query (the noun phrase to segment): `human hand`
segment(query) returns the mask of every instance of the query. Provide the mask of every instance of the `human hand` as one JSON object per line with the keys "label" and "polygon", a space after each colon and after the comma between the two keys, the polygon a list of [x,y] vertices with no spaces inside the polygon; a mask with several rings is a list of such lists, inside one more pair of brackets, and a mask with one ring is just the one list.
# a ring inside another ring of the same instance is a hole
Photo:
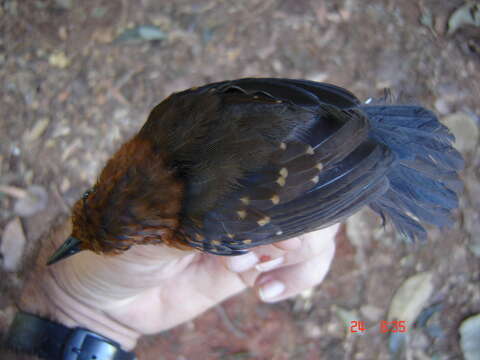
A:
{"label": "human hand", "polygon": [[64,239],[71,229],[66,227],[54,234],[47,245],[43,247],[38,260],[38,269],[28,283],[22,297],[20,309],[53,319],[70,327],[80,326],[108,337],[120,343],[125,350],[132,350],[141,335],[156,333],[173,327],[191,319],[224,300],[251,286],[264,302],[279,301],[295,295],[320,283],[328,271],[333,257],[335,245],[334,240],[338,225],[308,234],[271,245],[257,247],[249,254],[236,257],[225,257],[183,251],[156,245],[136,246],[121,255],[113,257],[100,256],[86,251],[50,267],[45,267],[45,259]]}

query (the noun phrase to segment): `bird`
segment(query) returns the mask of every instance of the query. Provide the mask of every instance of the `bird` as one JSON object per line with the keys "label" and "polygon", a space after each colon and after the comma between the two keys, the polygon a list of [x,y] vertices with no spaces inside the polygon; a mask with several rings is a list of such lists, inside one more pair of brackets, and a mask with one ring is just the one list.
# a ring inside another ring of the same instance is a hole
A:
{"label": "bird", "polygon": [[362,102],[350,91],[332,84],[299,79],[273,78],[243,78],[212,83],[172,94],[154,107],[140,131],[120,147],[107,162],[94,185],[72,206],[72,233],[47,261],[50,265],[84,250],[106,255],[119,255],[133,246],[145,244],[161,244],[175,248],[224,256],[234,256],[246,253],[256,246],[274,243],[343,221],[363,207],[368,206],[386,222],[390,221],[407,242],[424,242],[427,237],[425,223],[443,228],[451,225],[462,187],[459,173],[464,165],[463,157],[453,146],[454,136],[432,111],[415,104],[400,104],[382,99],[368,103]]}

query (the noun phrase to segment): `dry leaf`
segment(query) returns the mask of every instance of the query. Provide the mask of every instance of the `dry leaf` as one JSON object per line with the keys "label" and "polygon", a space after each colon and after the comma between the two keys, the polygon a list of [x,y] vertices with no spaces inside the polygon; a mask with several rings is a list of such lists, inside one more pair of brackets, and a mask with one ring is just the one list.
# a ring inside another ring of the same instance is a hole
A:
{"label": "dry leaf", "polygon": [[480,26],[480,6],[477,2],[469,1],[453,12],[448,22],[448,34],[452,34],[459,28],[466,25]]}
{"label": "dry leaf", "polygon": [[450,128],[456,139],[455,142],[455,146],[460,152],[465,153],[470,152],[475,150],[477,143],[479,139],[479,131],[478,126],[473,117],[474,116],[464,112],[457,112],[446,117],[442,119],[442,122]]}
{"label": "dry leaf", "polygon": [[166,38],[167,34],[158,27],[149,25],[142,25],[134,28],[125,30],[118,36],[117,41],[135,42],[144,41],[149,41],[162,40]]}
{"label": "dry leaf", "polygon": [[433,291],[433,276],[431,272],[424,272],[415,275],[407,279],[396,292],[391,302],[388,315],[389,321],[395,320],[406,321],[407,327],[411,327],[423,308],[427,303]]}
{"label": "dry leaf", "polygon": [[65,68],[69,65],[70,61],[64,52],[59,51],[51,54],[48,59],[49,64],[55,67],[61,68]]}
{"label": "dry leaf", "polygon": [[29,187],[28,186],[25,196],[18,199],[15,204],[14,209],[15,213],[21,216],[30,216],[42,210],[46,207],[48,200],[48,195],[46,191],[43,187],[37,185],[33,185]]}
{"label": "dry leaf", "polygon": [[40,118],[29,131],[25,133],[24,137],[24,141],[28,143],[33,141],[39,138],[44,132],[47,128],[49,123],[49,119],[47,118]]}
{"label": "dry leaf", "polygon": [[357,321],[359,320],[359,316],[356,310],[354,308],[353,310],[345,309],[341,307],[335,306],[334,309],[336,315],[340,318],[343,323],[345,328],[348,329],[350,328],[352,321]]}
{"label": "dry leaf", "polygon": [[14,271],[18,270],[24,250],[26,239],[22,227],[21,223],[18,217],[9,222],[6,226],[2,237],[2,241],[0,245],[0,253],[3,259],[3,268],[7,271]]}
{"label": "dry leaf", "polygon": [[472,316],[463,321],[460,327],[460,333],[461,339],[460,341],[461,347],[465,360],[478,360],[480,352],[480,314]]}

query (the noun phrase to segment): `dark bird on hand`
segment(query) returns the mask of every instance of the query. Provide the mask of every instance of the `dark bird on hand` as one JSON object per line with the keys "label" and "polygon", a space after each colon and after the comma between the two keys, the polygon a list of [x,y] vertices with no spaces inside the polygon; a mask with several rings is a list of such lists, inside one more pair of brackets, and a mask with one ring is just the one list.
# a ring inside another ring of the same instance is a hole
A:
{"label": "dark bird on hand", "polygon": [[427,238],[422,222],[442,227],[452,224],[451,211],[458,206],[458,193],[462,186],[457,173],[463,166],[462,156],[451,146],[454,137],[432,112],[418,105],[363,104],[350,92],[334,85],[303,80],[264,78],[248,78],[214,83],[173,94],[154,108],[139,133],[121,147],[107,163],[94,186],[74,205],[72,217],[73,229],[71,235],[49,260],[50,264],[86,249],[101,254],[118,254],[137,244],[163,244],[183,249],[195,249],[217,255],[240,255],[254,247],[287,239],[342,221],[367,204],[384,219],[390,220],[404,237],[412,241]]}

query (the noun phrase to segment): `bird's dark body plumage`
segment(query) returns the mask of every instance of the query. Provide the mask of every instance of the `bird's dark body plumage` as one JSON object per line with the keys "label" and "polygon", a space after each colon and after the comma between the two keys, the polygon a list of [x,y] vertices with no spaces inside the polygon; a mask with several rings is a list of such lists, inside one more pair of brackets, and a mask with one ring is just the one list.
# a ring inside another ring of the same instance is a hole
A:
{"label": "bird's dark body plumage", "polygon": [[[171,202],[169,217],[176,219],[163,226],[170,231],[166,242],[165,231],[156,232],[159,240],[175,245],[181,244],[219,255],[236,255],[256,246],[282,240],[341,221],[366,205],[393,222],[398,230],[410,239],[425,238],[425,231],[420,222],[442,226],[450,224],[450,211],[458,205],[456,192],[462,187],[457,174],[463,163],[461,156],[451,145],[453,137],[431,112],[419,106],[389,105],[364,105],[347,90],[328,84],[302,80],[253,78],[215,83],[174,94],[155,107],[140,132],[126,146],[135,149],[136,143],[144,144],[142,157],[151,159],[132,162],[112,159],[103,172],[93,193],[77,211],[82,212],[86,208],[102,220],[108,218],[109,207],[116,207],[116,211],[137,214],[116,222],[116,231],[109,229],[109,222],[98,220],[98,227],[111,239],[104,242],[100,239],[96,248],[108,253],[117,241],[118,247],[140,242],[138,234],[155,237],[138,226],[159,227],[165,214],[161,211],[169,201],[169,188],[147,179],[158,173],[169,174],[165,184],[176,184],[177,191]],[[140,202],[127,189],[144,184],[142,201],[151,204],[136,212]],[[121,179],[114,180],[108,191],[102,190],[102,176],[105,182],[116,167]],[[127,235],[125,229],[132,228],[137,222],[138,235]],[[126,193],[120,203],[113,201],[112,195]],[[152,169],[137,172],[138,162]],[[98,190],[105,199],[101,205],[95,195]],[[163,193],[157,204],[155,192]],[[137,177],[147,177],[142,182]]]}

